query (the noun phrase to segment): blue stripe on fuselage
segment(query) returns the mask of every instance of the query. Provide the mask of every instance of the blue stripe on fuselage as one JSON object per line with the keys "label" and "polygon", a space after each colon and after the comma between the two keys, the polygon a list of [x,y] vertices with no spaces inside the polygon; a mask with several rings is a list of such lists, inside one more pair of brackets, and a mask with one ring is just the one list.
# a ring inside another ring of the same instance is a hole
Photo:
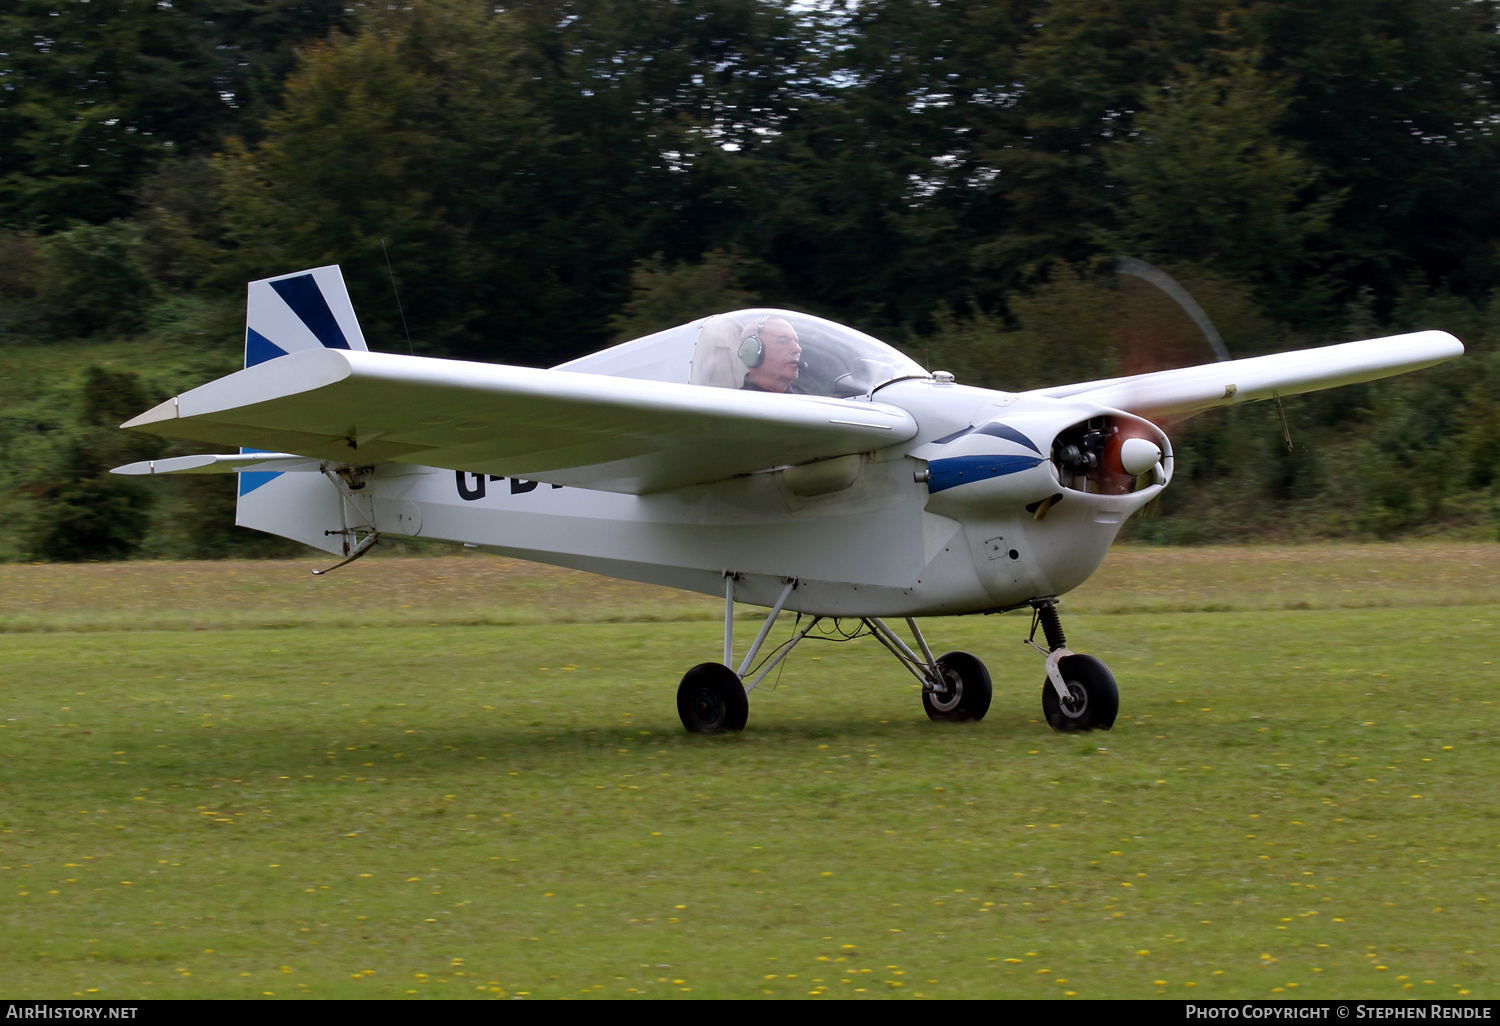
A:
{"label": "blue stripe on fuselage", "polygon": [[1013,455],[971,455],[929,461],[928,492],[934,493],[961,485],[1012,474],[1031,469],[1043,461],[1041,457]]}

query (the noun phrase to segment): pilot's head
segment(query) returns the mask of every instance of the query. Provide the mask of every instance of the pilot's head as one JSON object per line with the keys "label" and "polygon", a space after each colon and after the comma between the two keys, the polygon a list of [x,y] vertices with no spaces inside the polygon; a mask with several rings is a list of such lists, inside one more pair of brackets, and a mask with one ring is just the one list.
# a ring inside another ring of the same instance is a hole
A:
{"label": "pilot's head", "polygon": [[740,355],[747,368],[746,381],[760,390],[779,393],[786,392],[799,375],[801,351],[797,332],[787,320],[777,317],[767,317],[756,323],[748,324],[743,333]]}

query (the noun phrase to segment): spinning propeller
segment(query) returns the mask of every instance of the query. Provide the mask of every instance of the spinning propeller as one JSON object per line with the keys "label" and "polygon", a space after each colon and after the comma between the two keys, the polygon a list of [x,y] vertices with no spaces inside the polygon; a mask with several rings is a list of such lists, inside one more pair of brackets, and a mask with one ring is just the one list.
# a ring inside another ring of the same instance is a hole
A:
{"label": "spinning propeller", "polygon": [[[1187,290],[1162,269],[1140,259],[1122,256],[1116,259],[1114,269],[1117,274],[1133,277],[1153,285],[1177,304],[1195,324],[1212,349],[1218,361],[1230,361],[1232,358],[1219,332],[1207,314]],[[1272,396],[1282,428],[1285,442],[1290,453],[1299,453],[1305,451],[1293,445],[1285,412],[1279,395]],[[1127,363],[1137,363],[1142,355],[1138,345],[1127,356]],[[1160,368],[1152,367],[1131,367],[1126,373],[1131,374]]]}

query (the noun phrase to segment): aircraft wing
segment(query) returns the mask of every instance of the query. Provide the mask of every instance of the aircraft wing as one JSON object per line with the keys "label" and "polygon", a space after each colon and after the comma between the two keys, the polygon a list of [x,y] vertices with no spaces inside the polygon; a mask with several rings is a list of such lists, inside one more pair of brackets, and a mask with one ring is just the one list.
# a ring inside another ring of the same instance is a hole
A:
{"label": "aircraft wing", "polygon": [[254,451],[235,454],[203,454],[142,461],[115,468],[110,473],[137,476],[160,474],[227,474],[245,472],[318,472],[325,461],[284,453]]}
{"label": "aircraft wing", "polygon": [[910,414],[896,407],[858,400],[762,393],[598,375],[317,347],[261,363],[176,396],[121,426],[174,437],[274,451],[279,455],[362,464],[385,460],[637,494],[720,480],[743,473],[885,447],[912,437],[918,428]]}
{"label": "aircraft wing", "polygon": [[1464,350],[1458,339],[1443,331],[1422,332],[1170,370],[1034,390],[1024,395],[1082,399],[1162,422],[1179,421],[1213,408],[1361,382],[1424,368],[1460,356]]}

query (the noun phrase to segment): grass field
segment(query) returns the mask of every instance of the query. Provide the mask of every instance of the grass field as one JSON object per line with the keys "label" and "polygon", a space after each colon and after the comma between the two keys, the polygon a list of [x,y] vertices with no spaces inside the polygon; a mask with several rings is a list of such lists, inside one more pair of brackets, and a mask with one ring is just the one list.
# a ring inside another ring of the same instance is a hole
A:
{"label": "grass field", "polygon": [[0,997],[876,997],[1497,997],[1500,893],[1499,545],[1177,550],[1123,548],[1063,608],[1071,648],[1104,657],[1122,685],[1122,716],[1111,733],[1053,735],[1040,720],[1041,659],[1020,644],[1028,622],[1019,614],[926,622],[934,648],[975,651],[995,677],[996,703],[982,724],[929,724],[912,681],[874,642],[803,645],[771,691],[752,696],[750,726],[739,736],[686,736],[672,704],[677,678],[720,647],[716,600],[484,558],[370,559],[318,580],[304,562],[0,567]]}

